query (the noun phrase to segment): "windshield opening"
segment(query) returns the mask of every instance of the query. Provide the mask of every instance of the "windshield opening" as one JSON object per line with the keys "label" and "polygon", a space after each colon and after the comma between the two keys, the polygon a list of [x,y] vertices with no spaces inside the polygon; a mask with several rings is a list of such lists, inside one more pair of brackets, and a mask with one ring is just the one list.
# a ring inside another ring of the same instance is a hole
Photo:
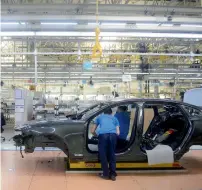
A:
{"label": "windshield opening", "polygon": [[89,109],[88,109],[84,112],[79,115],[79,117],[83,120],[84,120],[94,113],[95,112],[96,112],[102,108],[108,105],[108,103],[102,103],[98,104],[94,106]]}

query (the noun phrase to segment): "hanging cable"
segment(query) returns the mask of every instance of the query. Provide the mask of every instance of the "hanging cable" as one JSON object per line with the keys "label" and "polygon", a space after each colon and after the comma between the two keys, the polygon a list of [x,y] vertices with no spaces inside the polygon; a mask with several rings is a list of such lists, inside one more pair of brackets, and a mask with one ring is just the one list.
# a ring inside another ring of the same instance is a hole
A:
{"label": "hanging cable", "polygon": [[95,37],[96,35],[95,40],[95,45],[93,47],[92,54],[92,58],[100,58],[102,54],[102,48],[99,41],[99,37],[100,33],[99,25],[98,14],[99,16],[98,7],[99,2],[100,1],[96,0],[96,26],[97,24],[95,31]]}
{"label": "hanging cable", "polygon": [[99,4],[98,0],[96,0],[96,22],[97,28],[99,24],[98,21],[98,13],[99,15],[98,8],[98,2]]}

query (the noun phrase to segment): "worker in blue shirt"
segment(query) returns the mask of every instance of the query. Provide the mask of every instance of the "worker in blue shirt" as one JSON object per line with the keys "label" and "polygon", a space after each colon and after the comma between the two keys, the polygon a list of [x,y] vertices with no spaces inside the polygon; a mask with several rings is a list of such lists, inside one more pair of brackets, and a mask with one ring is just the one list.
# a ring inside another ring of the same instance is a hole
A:
{"label": "worker in blue shirt", "polygon": [[130,115],[127,111],[127,106],[119,106],[117,112],[114,116],[118,119],[120,126],[120,135],[118,137],[117,144],[117,148],[120,150],[126,147],[127,143],[128,143],[127,138],[129,132],[130,120]]}
{"label": "worker in blue shirt", "polygon": [[95,124],[92,129],[91,132],[93,135],[97,135],[96,132],[97,127],[99,126],[98,143],[98,147],[101,164],[102,169],[103,173],[99,174],[101,178],[106,179],[110,179],[114,181],[116,180],[116,158],[115,154],[117,139],[117,137],[120,133],[118,120],[113,116],[112,115],[112,110],[111,108],[104,111],[104,114],[100,115],[95,121]]}

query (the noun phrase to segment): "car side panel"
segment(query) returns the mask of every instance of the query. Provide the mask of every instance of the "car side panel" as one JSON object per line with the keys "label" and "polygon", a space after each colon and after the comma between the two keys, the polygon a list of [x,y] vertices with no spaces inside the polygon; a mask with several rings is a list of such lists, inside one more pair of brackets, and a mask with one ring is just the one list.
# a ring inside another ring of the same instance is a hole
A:
{"label": "car side panel", "polygon": [[54,123],[49,123],[42,125],[34,125],[28,130],[23,131],[23,135],[26,137],[27,136],[32,136],[33,142],[33,147],[57,147],[61,149],[66,153],[64,154],[69,154],[70,157],[76,157],[73,155],[78,154],[83,154],[83,150],[84,138],[83,134],[84,128],[84,122],[70,122],[66,123],[64,122],[58,123],[52,122]]}

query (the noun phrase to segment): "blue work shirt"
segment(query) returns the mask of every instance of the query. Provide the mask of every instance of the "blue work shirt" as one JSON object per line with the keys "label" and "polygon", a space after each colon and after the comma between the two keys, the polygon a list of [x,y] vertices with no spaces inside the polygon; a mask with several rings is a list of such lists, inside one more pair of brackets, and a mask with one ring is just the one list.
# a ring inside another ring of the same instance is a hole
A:
{"label": "blue work shirt", "polygon": [[106,114],[104,114],[102,115],[97,118],[96,117],[95,123],[98,127],[96,131],[96,132],[99,136],[99,134],[114,133],[117,133],[116,128],[118,125],[119,127],[119,123],[117,119],[117,118],[114,117],[114,116]]}
{"label": "blue work shirt", "polygon": [[114,115],[118,120],[120,125],[119,124],[120,128],[120,133],[119,138],[122,139],[126,140],[127,137],[129,132],[130,120],[130,116],[128,112],[119,112]]}

